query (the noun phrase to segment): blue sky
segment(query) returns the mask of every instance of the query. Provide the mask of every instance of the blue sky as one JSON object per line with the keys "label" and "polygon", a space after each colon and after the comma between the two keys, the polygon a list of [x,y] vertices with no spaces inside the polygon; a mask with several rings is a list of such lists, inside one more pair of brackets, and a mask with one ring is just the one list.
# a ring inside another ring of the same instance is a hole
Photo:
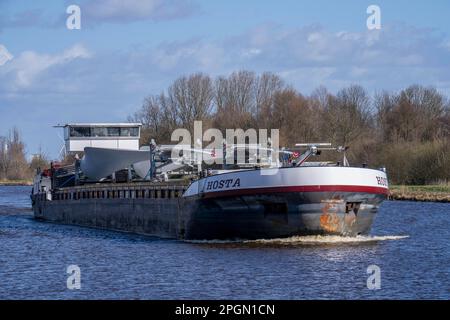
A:
{"label": "blue sky", "polygon": [[[361,84],[372,93],[382,90],[398,90],[412,84],[433,86],[450,96],[450,1],[358,1],[240,0],[112,0],[46,1],[0,0],[0,53],[7,56],[6,62],[0,58],[0,135],[6,135],[12,126],[17,126],[23,134],[29,154],[36,153],[40,146],[52,157],[56,157],[61,144],[53,125],[57,123],[91,121],[112,122],[125,120],[127,116],[139,108],[145,96],[161,92],[174,79],[185,74],[201,71],[213,75],[225,75],[240,69],[248,69],[257,72],[269,71],[277,73],[302,93],[309,94],[317,87],[323,85],[333,92],[352,84]],[[71,3],[81,7],[81,30],[67,30],[66,25],[66,9]],[[366,9],[373,3],[381,8],[381,30],[368,30]]]}

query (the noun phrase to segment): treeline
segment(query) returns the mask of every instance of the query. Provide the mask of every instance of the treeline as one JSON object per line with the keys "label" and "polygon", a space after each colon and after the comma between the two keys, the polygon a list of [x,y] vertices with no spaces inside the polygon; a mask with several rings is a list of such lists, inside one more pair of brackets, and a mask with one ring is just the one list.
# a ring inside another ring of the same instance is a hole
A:
{"label": "treeline", "polygon": [[291,146],[300,142],[331,142],[337,145],[351,146],[348,153],[349,161],[356,165],[364,163],[374,167],[386,166],[392,183],[401,184],[417,184],[448,183],[450,178],[450,106],[448,98],[434,88],[414,85],[398,92],[380,92],[372,96],[361,86],[355,85],[342,89],[333,95],[324,87],[317,88],[311,95],[303,95],[276,75],[271,73],[256,74],[248,71],[238,71],[226,77],[221,76],[214,79],[207,75],[199,73],[177,79],[161,94],[148,96],[139,110],[129,117],[129,121],[143,122],[142,144],[148,144],[149,139],[153,138],[159,143],[170,143],[171,132],[177,128],[186,128],[192,130],[194,120],[202,120],[204,129],[211,127],[222,129],[233,128],[280,129],[280,146]]}
{"label": "treeline", "polygon": [[8,181],[31,180],[37,168],[43,168],[48,167],[47,157],[41,152],[33,156],[30,162],[27,161],[26,156],[25,145],[22,140],[18,128],[13,128],[9,133],[8,137],[0,137],[0,181]]}

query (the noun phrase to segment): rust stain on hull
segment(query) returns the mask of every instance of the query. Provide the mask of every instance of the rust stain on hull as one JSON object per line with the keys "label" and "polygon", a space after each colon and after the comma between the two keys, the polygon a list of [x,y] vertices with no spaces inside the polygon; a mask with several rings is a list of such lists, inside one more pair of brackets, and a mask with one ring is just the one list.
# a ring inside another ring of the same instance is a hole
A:
{"label": "rust stain on hull", "polygon": [[336,213],[329,213],[329,209],[333,207],[332,203],[326,203],[322,209],[322,214],[320,218],[320,224],[323,229],[328,232],[336,232],[339,230],[340,226],[340,222],[339,218]]}

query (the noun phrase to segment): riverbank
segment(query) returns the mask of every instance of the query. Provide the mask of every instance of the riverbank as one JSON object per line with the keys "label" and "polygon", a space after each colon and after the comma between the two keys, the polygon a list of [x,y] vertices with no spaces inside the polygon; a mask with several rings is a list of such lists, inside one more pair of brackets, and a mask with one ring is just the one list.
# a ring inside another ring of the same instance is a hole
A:
{"label": "riverbank", "polygon": [[0,180],[0,186],[30,186],[32,185],[32,181],[30,180]]}
{"label": "riverbank", "polygon": [[389,187],[390,191],[389,199],[392,200],[418,201],[427,202],[443,202],[447,203],[450,202],[450,185],[437,185],[415,186],[404,186],[394,185]]}

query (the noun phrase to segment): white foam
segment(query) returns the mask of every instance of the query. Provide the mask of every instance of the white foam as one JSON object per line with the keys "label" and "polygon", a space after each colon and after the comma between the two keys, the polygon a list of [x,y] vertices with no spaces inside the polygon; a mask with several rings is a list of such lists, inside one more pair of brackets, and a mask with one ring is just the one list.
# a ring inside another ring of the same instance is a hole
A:
{"label": "white foam", "polygon": [[316,236],[296,236],[288,238],[272,239],[265,239],[244,241],[247,243],[276,244],[284,244],[288,245],[303,244],[329,244],[362,243],[374,242],[392,240],[398,240],[407,238],[410,236],[393,236],[395,235],[387,236],[360,236],[350,237],[330,235],[321,236],[320,234]]}
{"label": "white foam", "polygon": [[187,240],[186,242],[198,244],[234,244],[238,243],[247,244],[258,244],[269,245],[273,244],[282,245],[296,245],[309,244],[313,245],[328,244],[352,244],[376,242],[383,241],[404,239],[410,237],[407,235],[398,235],[376,236],[360,236],[350,237],[331,235],[317,235],[313,236],[295,236],[287,238],[268,239],[248,240]]}

